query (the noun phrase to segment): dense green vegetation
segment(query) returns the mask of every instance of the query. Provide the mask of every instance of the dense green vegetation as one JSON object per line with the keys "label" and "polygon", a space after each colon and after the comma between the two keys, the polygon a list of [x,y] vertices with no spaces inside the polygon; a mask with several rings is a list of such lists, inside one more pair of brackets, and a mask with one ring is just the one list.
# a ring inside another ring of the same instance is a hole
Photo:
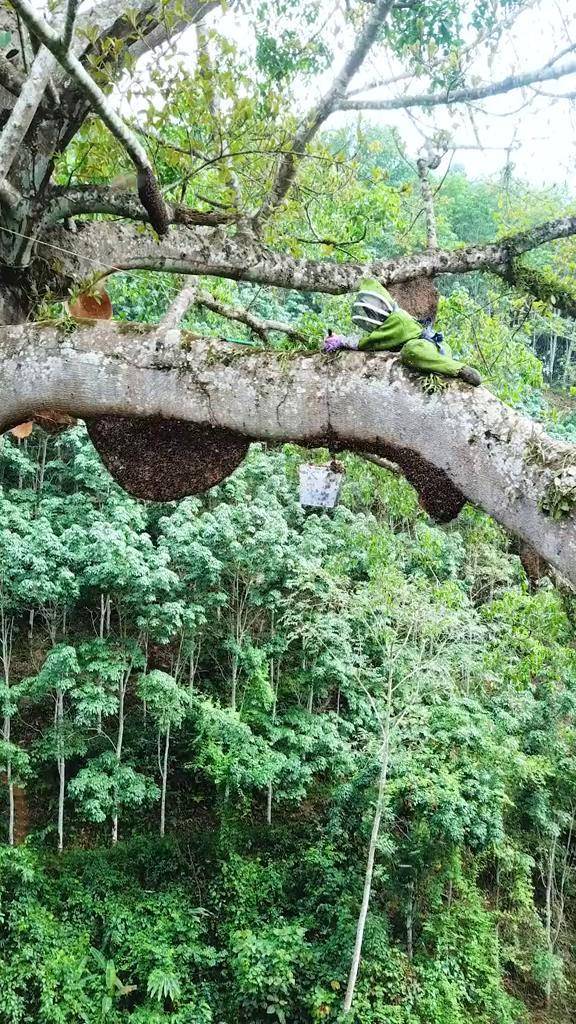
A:
{"label": "dense green vegetation", "polygon": [[[179,1022],[336,1020],[350,965],[389,699],[390,762],[373,893],[352,1020],[359,1022],[513,1022],[549,999],[559,1012],[571,999],[572,851],[576,788],[573,760],[576,684],[571,601],[545,580],[532,592],[509,540],[488,518],[470,509],[453,526],[440,529],[428,521],[407,484],[361,460],[349,459],[343,502],[332,516],[303,513],[297,501],[297,452],[254,449],[244,468],[203,498],[164,507],[144,507],[115,488],[79,427],[52,440],[39,432],[24,444],[5,437],[2,455],[0,614],[5,722],[2,755],[14,786],[16,847],[1,847],[1,1020]],[[6,840],[10,812],[4,785]]]}

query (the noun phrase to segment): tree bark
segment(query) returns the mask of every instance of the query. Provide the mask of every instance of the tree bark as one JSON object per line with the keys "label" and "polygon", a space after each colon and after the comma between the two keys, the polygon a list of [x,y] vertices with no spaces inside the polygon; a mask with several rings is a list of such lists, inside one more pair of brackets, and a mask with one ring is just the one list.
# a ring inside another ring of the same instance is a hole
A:
{"label": "tree bark", "polygon": [[[549,849],[546,877],[545,898],[545,931],[548,950],[551,959],[554,955],[554,943],[552,933],[553,897],[553,893],[557,839],[555,836]],[[546,1007],[549,1008],[551,1003],[552,985],[550,973],[546,979],[545,988]]]}
{"label": "tree bark", "polygon": [[[128,680],[130,670],[128,669],[120,678],[118,689],[118,728],[115,752],[116,758],[119,764],[122,758],[123,741],[125,722],[125,699]],[[112,845],[116,845],[118,838],[119,814],[117,805],[112,816],[112,831],[111,833]]]}
{"label": "tree bark", "polygon": [[160,833],[160,837],[164,837],[165,833],[166,807],[167,783],[169,755],[170,739],[170,724],[168,724],[166,730],[164,740],[164,751],[162,768],[161,773],[161,778],[162,782],[161,789]]}
{"label": "tree bark", "polygon": [[416,107],[428,109],[438,106],[453,106],[460,103],[468,103],[504,94],[533,85],[548,81],[553,81],[576,72],[576,60],[571,60],[560,66],[546,66],[526,71],[520,74],[512,74],[497,82],[487,82],[480,85],[450,89],[437,93],[405,94],[397,97],[378,99],[347,97],[338,105],[341,110],[404,110]]}
{"label": "tree bark", "polygon": [[360,965],[363,941],[372,888],[375,858],[384,807],[389,757],[390,724],[391,712],[391,688],[389,684],[387,713],[381,758],[381,764],[376,805],[368,851],[362,899],[357,925],[355,942],[351,965],[343,1007],[344,1014],[348,1014],[351,1010],[356,987],[357,978]]}
{"label": "tree bark", "polygon": [[31,418],[36,410],[55,409],[80,417],[153,417],[197,423],[208,436],[214,428],[228,430],[232,439],[296,443],[380,454],[401,465],[406,477],[421,489],[427,474],[439,492],[437,505],[441,509],[443,489],[460,492],[525,541],[572,582],[576,584],[576,520],[572,512],[557,522],[542,510],[542,503],[553,492],[560,474],[576,464],[576,447],[549,438],[538,424],[505,406],[484,388],[473,389],[457,382],[435,396],[424,393],[419,377],[402,368],[396,358],[378,354],[346,353],[333,360],[322,356],[298,355],[286,363],[270,353],[254,353],[245,347],[195,339],[189,351],[171,345],[168,355],[161,352],[162,331],[104,323],[69,334],[33,323],[0,329],[0,388],[4,400],[0,412],[0,431]]}
{"label": "tree bark", "polygon": [[[83,224],[75,235],[62,228],[53,228],[42,235],[39,252],[45,254],[43,245],[60,247],[59,258],[64,283],[67,275],[74,280],[84,279],[100,266],[104,274],[118,270],[149,269],[183,274],[214,276],[297,290],[340,295],[353,291],[363,276],[375,276],[386,286],[446,274],[463,274],[483,270],[493,271],[503,276],[511,272],[519,287],[530,287],[538,276],[514,273],[514,260],[523,254],[545,243],[576,234],[576,216],[568,216],[544,223],[494,242],[458,249],[416,253],[393,260],[375,260],[369,263],[294,258],[285,252],[273,252],[263,244],[250,238],[224,235],[219,228],[177,226],[179,214],[177,208],[170,213],[175,225],[160,246],[151,233],[143,234],[138,226],[94,222]],[[563,292],[555,287],[556,308],[561,309],[564,301]],[[136,204],[132,196],[125,209],[125,215],[132,218]],[[122,208],[117,196],[109,211],[122,216]],[[85,204],[90,212],[90,190],[85,191]]]}
{"label": "tree bark", "polygon": [[[14,618],[6,614],[4,608],[0,606],[0,659],[2,663],[5,691],[6,689],[2,734],[3,740],[9,744],[11,738],[11,721],[10,696],[11,669],[14,627]],[[9,755],[6,764],[6,779],[8,790],[8,841],[10,846],[14,846],[15,824],[14,785],[12,775],[12,764]]]}

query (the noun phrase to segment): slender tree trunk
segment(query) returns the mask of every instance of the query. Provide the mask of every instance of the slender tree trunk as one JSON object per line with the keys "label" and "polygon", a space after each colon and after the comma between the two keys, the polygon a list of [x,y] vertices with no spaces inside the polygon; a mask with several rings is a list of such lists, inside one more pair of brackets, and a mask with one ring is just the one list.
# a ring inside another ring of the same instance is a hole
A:
{"label": "slender tree trunk", "polygon": [[407,955],[410,962],[413,960],[413,927],[414,905],[414,883],[410,881],[408,889],[409,889],[408,903],[406,915],[406,933]]}
{"label": "slender tree trunk", "polygon": [[437,228],[434,201],[434,197],[430,183],[429,172],[429,166],[426,160],[422,158],[417,161],[417,168],[421,186],[421,193],[423,202],[426,225],[427,246],[429,250],[433,250],[438,249],[438,243]]}
{"label": "slender tree trunk", "polygon": [[[121,676],[118,693],[119,700],[118,719],[118,728],[116,748],[116,758],[119,763],[122,758],[123,740],[125,720],[125,699],[129,670]],[[113,845],[117,844],[119,819],[118,808],[116,807],[113,814],[112,821],[112,828],[111,837]]]}
{"label": "slender tree trunk", "polygon": [[[556,849],[557,841],[555,836],[551,846],[548,858],[545,895],[545,931],[548,949],[551,958],[554,954],[554,943],[552,933],[553,901],[553,893]],[[545,992],[546,1008],[550,1008],[552,987],[550,974],[546,980]]]}
{"label": "slender tree trunk", "polygon": [[[270,666],[270,678],[274,696],[273,697],[272,720],[273,724],[276,722],[279,679],[279,663],[277,666],[275,659],[271,657]],[[267,825],[271,827],[272,821],[273,795],[273,784],[271,780],[268,785],[267,796],[267,806],[266,817]]]}
{"label": "slender tree trunk", "polygon": [[557,350],[558,336],[557,332],[555,331],[551,338],[549,354],[548,372],[549,382],[552,383],[553,381]]}
{"label": "slender tree trunk", "polygon": [[45,435],[42,439],[40,449],[40,456],[38,466],[36,481],[36,490],[37,494],[41,494],[43,489],[45,476],[46,460],[48,439]]}
{"label": "slender tree trunk", "polygon": [[375,812],[369,844],[365,874],[362,900],[357,925],[355,942],[343,1008],[344,1015],[351,1011],[361,959],[363,940],[371,895],[375,858],[385,802],[385,796],[389,759],[389,751],[392,695],[392,681],[390,677],[388,683],[387,711],[382,740],[381,763]]}
{"label": "slender tree trunk", "polygon": [[[18,474],[18,490],[21,490],[23,486],[23,477],[21,467]],[[27,441],[25,440],[18,439],[18,448],[24,448],[25,453],[27,449]]]}
{"label": "slender tree trunk", "polygon": [[568,385],[570,381],[570,373],[572,361],[572,357],[574,346],[574,337],[570,337],[566,351],[563,374],[563,382],[564,386]]}
{"label": "slender tree trunk", "polygon": [[166,803],[168,768],[170,737],[170,724],[168,724],[165,735],[163,763],[161,775],[162,779],[161,800],[160,825],[160,836],[164,838],[165,832]]}
{"label": "slender tree trunk", "polygon": [[58,812],[58,852],[62,853],[64,846],[64,805],[66,777],[66,764],[64,756],[58,759],[59,787]]}
{"label": "slender tree trunk", "polygon": [[62,750],[62,745],[63,739],[62,734],[64,715],[64,697],[63,693],[60,689],[57,693],[56,708],[56,725],[60,750],[57,760],[57,766],[59,778],[58,813],[58,852],[62,853],[64,846],[64,806],[66,775],[66,762]]}
{"label": "slender tree trunk", "polygon": [[[11,760],[8,759],[6,767],[6,774],[8,790],[9,813],[8,818],[8,841],[10,846],[14,846],[15,838],[15,815],[14,792],[14,785],[12,779],[12,769]],[[9,731],[8,733],[8,741],[9,739]],[[6,739],[6,735],[3,737]]]}
{"label": "slender tree trunk", "polygon": [[188,684],[190,693],[192,693],[194,689],[195,666],[194,659],[194,650],[192,649],[189,656],[189,673]]}
{"label": "slender tree trunk", "polygon": [[[0,641],[1,658],[6,692],[2,734],[5,742],[9,744],[11,737],[10,684],[12,649],[14,625],[14,618],[7,616],[4,608],[0,608],[0,628],[1,632]],[[15,820],[14,787],[11,760],[8,756],[6,764],[6,777],[8,792],[8,841],[10,846],[14,845]]]}
{"label": "slender tree trunk", "polygon": [[232,710],[236,711],[237,695],[238,662],[237,654],[234,654],[231,667],[231,690],[230,705]]}

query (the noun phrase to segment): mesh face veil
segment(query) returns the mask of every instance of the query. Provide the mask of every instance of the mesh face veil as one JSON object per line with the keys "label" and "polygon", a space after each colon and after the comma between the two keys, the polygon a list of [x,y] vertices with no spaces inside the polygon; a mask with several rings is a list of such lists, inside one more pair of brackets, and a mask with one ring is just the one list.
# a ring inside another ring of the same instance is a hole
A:
{"label": "mesh face veil", "polygon": [[392,312],[399,308],[387,290],[375,280],[365,279],[360,282],[360,287],[352,308],[352,322],[365,331],[372,331],[382,326]]}

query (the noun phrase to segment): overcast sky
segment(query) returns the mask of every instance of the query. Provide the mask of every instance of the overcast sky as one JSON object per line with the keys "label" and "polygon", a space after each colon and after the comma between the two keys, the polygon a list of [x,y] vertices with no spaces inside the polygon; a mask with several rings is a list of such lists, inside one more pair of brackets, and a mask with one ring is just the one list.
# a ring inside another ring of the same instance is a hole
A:
{"label": "overcast sky", "polygon": [[[476,135],[466,106],[461,105],[452,113],[438,107],[431,116],[414,109],[412,119],[404,112],[370,112],[362,115],[378,123],[397,127],[408,148],[409,155],[415,157],[422,140],[419,129],[431,134],[435,127],[449,129],[454,140],[465,146],[474,146],[479,138],[486,150],[463,149],[458,151],[454,162],[464,167],[471,176],[489,176],[501,172],[506,160],[504,149],[514,142],[515,148],[512,158],[517,175],[538,186],[565,185],[576,194],[575,166],[576,162],[576,102],[553,97],[555,93],[576,92],[576,74],[557,82],[546,83],[540,88],[547,94],[533,99],[534,93],[517,91],[475,105],[474,121],[477,131]],[[510,74],[541,67],[554,55],[576,40],[576,0],[534,0],[531,9],[522,14],[513,28],[501,42],[495,55],[480,53],[472,70],[475,77],[483,81],[498,80]],[[246,33],[246,22],[232,9],[223,16],[220,10],[212,13],[210,19],[218,31],[230,36],[241,47],[254,51],[255,37]],[[191,29],[180,37],[178,48],[188,64],[195,53],[195,30]],[[353,81],[356,86],[382,73],[381,57],[377,57],[372,64],[370,58],[359,76]],[[332,116],[327,126],[335,126],[348,119],[354,122],[358,114],[349,113]],[[336,63],[333,69],[315,84],[318,92],[326,86],[337,68]],[[302,91],[302,110],[313,101],[308,83]],[[422,92],[426,84],[421,80],[411,84],[411,91]],[[393,95],[400,86],[391,86],[381,96]],[[574,52],[559,62],[559,66],[576,58]],[[390,66],[391,75],[401,69],[391,59]],[[326,11],[335,8],[334,0],[326,0]],[[337,37],[349,46],[348,32]],[[332,21],[337,26],[337,15]]]}
{"label": "overcast sky", "polygon": [[[536,185],[565,184],[576,193],[574,168],[576,163],[576,103],[545,96],[525,105],[529,94],[516,92],[479,103],[474,118],[483,146],[506,147],[514,140],[518,148],[512,158],[520,175]],[[516,25],[499,47],[490,67],[487,54],[483,54],[475,64],[474,73],[484,81],[503,78],[512,72],[521,72],[544,65],[552,56],[576,40],[576,0],[541,0],[519,17]],[[418,131],[418,124],[427,132],[431,125],[451,129],[454,140],[464,145],[474,145],[476,138],[468,115],[462,106],[455,117],[445,110],[436,110],[431,118],[415,109],[413,121],[403,112],[376,112],[366,115],[382,124],[395,125],[408,145],[411,155],[415,155],[422,141]],[[474,176],[490,175],[501,171],[506,159],[505,152],[487,149],[481,153],[472,149],[459,151],[455,160]],[[241,19],[230,13],[225,19],[219,19],[219,30],[227,23],[227,30],[239,41],[244,34]],[[576,91],[576,74],[558,83],[547,83],[541,87],[547,93]],[[382,67],[369,61],[355,83],[371,80]],[[335,115],[329,123],[336,124],[345,116],[354,119],[357,114]],[[423,91],[417,81],[413,91]],[[573,53],[563,61],[575,58]]]}

